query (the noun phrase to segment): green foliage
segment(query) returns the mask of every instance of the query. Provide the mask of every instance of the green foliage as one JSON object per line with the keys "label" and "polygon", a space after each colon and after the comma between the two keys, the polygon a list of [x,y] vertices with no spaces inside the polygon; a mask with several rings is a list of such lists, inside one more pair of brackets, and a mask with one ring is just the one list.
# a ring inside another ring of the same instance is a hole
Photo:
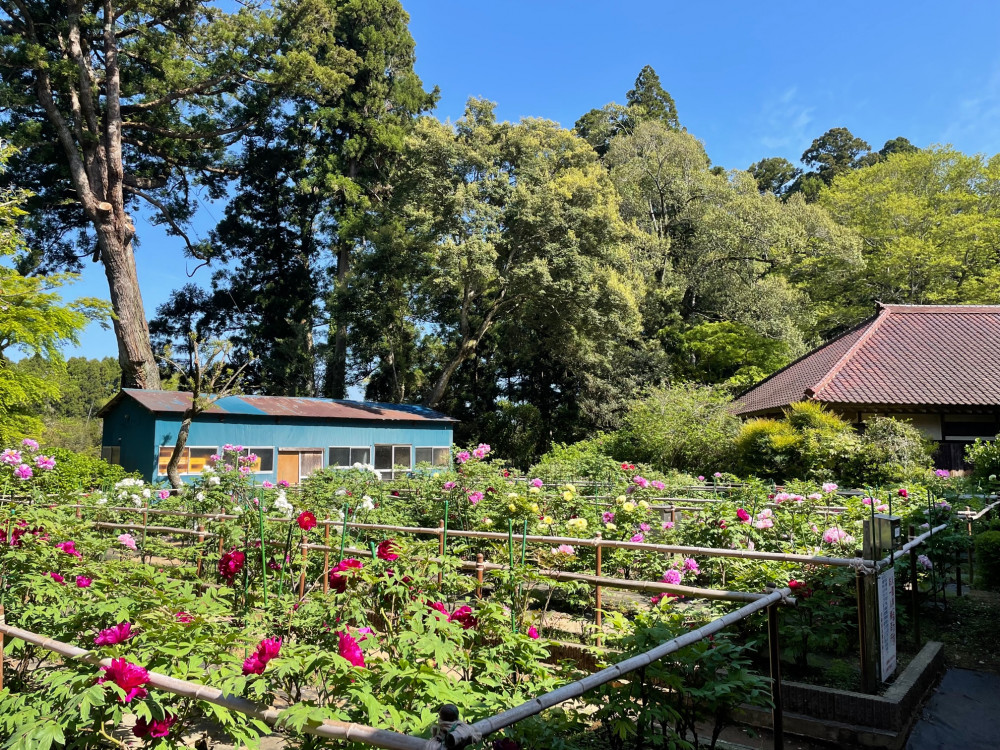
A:
{"label": "green foliage", "polygon": [[706,473],[731,463],[734,440],[739,430],[739,419],[731,413],[731,398],[719,389],[691,384],[681,384],[668,388],[652,390],[645,398],[633,404],[623,419],[623,425],[612,437],[612,453],[617,458],[644,462],[661,471],[674,470]]}
{"label": "green foliage", "polygon": [[867,422],[852,464],[854,468],[852,478],[857,486],[902,484],[915,479],[922,473],[931,468],[934,449],[933,443],[925,438],[918,428],[906,421],[880,417],[875,417]]}
{"label": "green foliage", "polygon": [[67,496],[79,490],[107,489],[123,479],[136,476],[125,471],[122,467],[108,463],[100,458],[78,453],[62,448],[55,447],[48,452],[56,461],[56,466],[49,476],[52,490]]}
{"label": "green foliage", "polygon": [[784,420],[766,419],[753,419],[744,423],[736,440],[737,461],[741,472],[780,481],[795,478],[826,479],[841,475],[842,466],[857,453],[861,441],[852,426],[816,402],[797,402],[788,408]]}
{"label": "green foliage", "polygon": [[994,530],[989,530],[976,535],[974,539],[976,562],[977,585],[993,590],[1000,590],[1000,531]]}
{"label": "green foliage", "polygon": [[744,390],[789,363],[789,347],[786,342],[761,335],[748,325],[729,322],[702,323],[681,334],[683,348],[680,354],[681,361],[689,364],[691,378],[703,383],[722,383],[735,390]]}
{"label": "green foliage", "polygon": [[992,440],[985,440],[978,438],[971,444],[966,446],[965,453],[965,458],[973,467],[973,475],[980,480],[996,481],[997,476],[1000,476],[1000,436]]}

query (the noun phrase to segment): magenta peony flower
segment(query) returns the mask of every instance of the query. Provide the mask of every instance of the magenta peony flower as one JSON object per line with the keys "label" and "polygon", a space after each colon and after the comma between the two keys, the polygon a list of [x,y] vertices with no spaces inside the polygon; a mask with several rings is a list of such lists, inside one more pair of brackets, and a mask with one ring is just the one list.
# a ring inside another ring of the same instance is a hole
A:
{"label": "magenta peony flower", "polygon": [[70,540],[58,543],[54,546],[69,555],[82,559],[82,555],[75,547],[75,541]]}
{"label": "magenta peony flower", "polygon": [[169,735],[170,729],[177,719],[175,715],[166,712],[163,719],[148,721],[142,717],[138,718],[133,729],[133,734],[139,738],[163,738]]}
{"label": "magenta peony flower", "polygon": [[338,565],[331,569],[329,577],[329,585],[338,593],[345,593],[348,583],[348,578],[340,574],[350,570],[358,570],[362,569],[363,565],[359,560],[352,558],[344,558]]}
{"label": "magenta peony flower", "polygon": [[168,490],[164,489],[165,490],[159,490],[157,494],[158,499],[163,500],[168,499],[170,494]]}
{"label": "magenta peony flower", "polygon": [[443,484],[443,489],[446,490],[451,490],[455,488],[456,484],[454,481],[448,481]]}
{"label": "magenta peony flower", "polygon": [[461,451],[456,455],[456,459],[458,463],[463,464],[468,461],[472,457],[468,451]]}
{"label": "magenta peony flower", "polygon": [[98,685],[109,681],[115,684],[126,693],[121,702],[128,703],[134,698],[144,699],[149,692],[142,686],[149,681],[149,675],[146,669],[129,662],[123,658],[117,658],[112,660],[111,666],[102,666],[105,675],[98,680]]}
{"label": "magenta peony flower", "polygon": [[132,637],[131,625],[128,621],[116,625],[111,628],[101,630],[94,640],[95,645],[114,645],[122,642]]}
{"label": "magenta peony flower", "polygon": [[471,504],[475,505],[479,502],[484,498],[484,493],[477,491],[468,494],[468,498]]}
{"label": "magenta peony flower", "polygon": [[56,462],[54,458],[42,455],[40,455],[35,458],[35,466],[40,469],[45,471],[49,471],[55,468]]}
{"label": "magenta peony flower", "polygon": [[451,614],[448,618],[449,622],[458,622],[463,628],[467,630],[475,627],[477,623],[477,619],[473,616],[471,607],[464,605]]}
{"label": "magenta peony flower", "polygon": [[377,557],[382,560],[391,561],[398,559],[399,555],[395,551],[394,540],[385,540],[379,544],[377,550]]}
{"label": "magenta peony flower", "polygon": [[257,653],[255,652],[244,660],[242,667],[242,673],[245,677],[251,674],[261,675],[264,671],[266,666],[260,659]]}
{"label": "magenta peony flower", "polygon": [[743,508],[739,508],[737,511],[737,516],[740,521],[747,524],[750,520],[750,514]]}
{"label": "magenta peony flower", "polygon": [[76,584],[78,588],[89,588],[92,584],[92,578],[85,576],[76,576]]}
{"label": "magenta peony flower", "polygon": [[691,572],[696,575],[700,573],[700,569],[698,563],[692,558],[684,558],[682,566],[685,571]]}
{"label": "magenta peony flower", "polygon": [[345,631],[338,631],[338,647],[339,655],[348,661],[355,667],[365,668],[365,663],[362,651],[356,640]]}
{"label": "magenta peony flower", "polygon": [[277,486],[281,488],[288,488],[290,485],[288,481],[286,480],[280,480],[277,482]]}
{"label": "magenta peony flower", "polygon": [[29,479],[33,476],[33,472],[31,468],[28,464],[23,463],[14,469],[14,474],[18,479],[25,480]]}
{"label": "magenta peony flower", "polygon": [[530,626],[527,632],[528,636],[533,639],[539,639],[539,634],[535,626]]}
{"label": "magenta peony flower", "polygon": [[175,614],[175,618],[177,622],[187,625],[194,621],[194,617],[188,613],[184,611],[180,611]]}
{"label": "magenta peony flower", "polygon": [[37,451],[39,448],[39,443],[35,440],[28,438],[22,439],[22,446],[26,448],[31,451]]}
{"label": "magenta peony flower", "polygon": [[58,573],[54,572],[50,572],[45,575],[50,577],[55,581],[60,584],[64,584],[64,577]]}
{"label": "magenta peony flower", "polygon": [[671,569],[666,571],[662,579],[667,584],[677,585],[681,583],[682,579],[682,574],[679,570]]}
{"label": "magenta peony flower", "polygon": [[272,638],[262,640],[257,649],[257,654],[261,661],[266,664],[279,655],[282,643],[282,638]]}
{"label": "magenta peony flower", "polygon": [[244,552],[233,548],[222,556],[218,564],[218,571],[220,576],[231,586],[235,578],[242,570],[244,566],[246,557]]}

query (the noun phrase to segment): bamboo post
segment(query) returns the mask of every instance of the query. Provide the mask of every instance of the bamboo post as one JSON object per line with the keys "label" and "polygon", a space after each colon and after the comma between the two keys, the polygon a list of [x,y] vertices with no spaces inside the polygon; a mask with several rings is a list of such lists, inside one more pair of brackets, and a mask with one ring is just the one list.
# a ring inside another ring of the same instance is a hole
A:
{"label": "bamboo post", "polygon": [[969,515],[967,517],[967,530],[969,538],[968,552],[969,578],[970,586],[972,586],[974,582],[974,551],[972,542],[973,532],[973,521],[971,511],[971,507],[967,505],[966,510]]}
{"label": "bamboo post", "polygon": [[[0,691],[4,690],[4,676],[3,672],[4,660],[4,633],[0,630]],[[6,623],[4,606],[0,603],[0,624],[5,625]]]}
{"label": "bamboo post", "polygon": [[330,556],[329,550],[330,546],[330,517],[327,513],[324,523],[324,545],[326,548],[324,552],[323,594],[327,594],[329,590]]}
{"label": "bamboo post", "polygon": [[[602,636],[602,586],[595,586],[595,616],[597,645],[601,646]],[[599,543],[596,547],[596,575],[602,578],[602,547]]]}
{"label": "bamboo post", "polygon": [[[441,519],[439,522],[439,531],[438,535],[439,547],[439,556],[440,564],[443,566],[443,562],[445,545],[445,536],[446,532],[445,527],[445,520]],[[438,586],[443,585],[443,568],[439,566],[438,579]]]}
{"label": "bamboo post", "polygon": [[[197,527],[199,532],[198,540],[199,546],[199,550],[197,566],[197,576],[200,578],[202,574],[203,566],[204,549],[203,549],[202,545],[204,541],[204,536],[205,526],[200,522]],[[222,543],[221,536],[219,543],[221,548]]]}
{"label": "bamboo post", "polygon": [[308,547],[306,544],[306,534],[302,533],[302,567],[300,575],[299,588],[299,599],[304,598],[305,592],[305,586],[307,566],[307,561]]}
{"label": "bamboo post", "polygon": [[[773,746],[774,750],[783,750],[783,707],[781,681],[780,649],[779,638],[778,603],[773,603],[767,607],[769,655],[771,681]],[[768,587],[770,593],[774,591],[773,585]]]}
{"label": "bamboo post", "polygon": [[482,553],[478,553],[476,559],[476,572],[477,582],[476,595],[478,599],[482,599],[482,593],[484,578],[484,557]]}
{"label": "bamboo post", "polygon": [[856,583],[860,653],[860,659],[863,691],[873,695],[877,689],[877,653],[875,648],[876,638],[875,629],[877,622],[875,607],[874,589],[875,577],[867,575],[859,569],[856,575]]}
{"label": "bamboo post", "polygon": [[[915,643],[915,647],[919,649],[921,641],[919,615],[919,589],[917,581],[917,555],[911,550],[909,557],[909,571],[911,583],[911,618],[913,622],[913,628]],[[911,538],[915,533],[915,529],[911,524],[909,531]]]}
{"label": "bamboo post", "polygon": [[675,505],[672,504],[670,507],[670,515],[671,523],[675,524],[676,522],[676,509]]}
{"label": "bamboo post", "polygon": [[148,519],[149,500],[147,497],[144,501],[144,505],[142,515],[142,519],[143,529],[141,545],[142,549],[141,561],[145,564],[146,560],[146,549],[145,545],[146,543]]}
{"label": "bamboo post", "polygon": [[348,521],[347,519],[348,513],[347,515],[348,506],[345,504],[342,512],[343,516],[342,532],[341,537],[340,552],[338,560],[338,564],[343,561],[345,541]]}

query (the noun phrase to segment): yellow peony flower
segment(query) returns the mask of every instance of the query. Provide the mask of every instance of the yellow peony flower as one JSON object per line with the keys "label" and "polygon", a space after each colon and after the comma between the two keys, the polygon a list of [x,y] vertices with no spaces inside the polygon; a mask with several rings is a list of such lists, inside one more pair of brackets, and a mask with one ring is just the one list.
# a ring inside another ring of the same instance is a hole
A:
{"label": "yellow peony flower", "polygon": [[569,491],[564,491],[563,496],[564,500],[569,501],[573,501],[574,497],[573,493]]}
{"label": "yellow peony flower", "polygon": [[512,503],[508,505],[508,507],[509,511],[514,512],[516,511],[517,507],[515,504]]}
{"label": "yellow peony flower", "polygon": [[623,511],[630,512],[634,510],[636,506],[633,503],[629,502],[625,502],[622,508]]}
{"label": "yellow peony flower", "polygon": [[539,506],[537,503],[533,503],[530,507],[531,511],[535,513],[539,512]]}
{"label": "yellow peony flower", "polygon": [[621,495],[616,498],[616,503],[620,505],[624,504],[626,501],[626,497],[625,495]]}
{"label": "yellow peony flower", "polygon": [[650,506],[648,502],[644,500],[640,500],[638,504],[638,507],[644,510],[648,510]]}
{"label": "yellow peony flower", "polygon": [[550,526],[554,524],[554,517],[547,515],[542,518],[541,522],[543,525]]}
{"label": "yellow peony flower", "polygon": [[528,492],[532,494],[536,494],[540,492],[541,488],[533,486],[528,489]]}

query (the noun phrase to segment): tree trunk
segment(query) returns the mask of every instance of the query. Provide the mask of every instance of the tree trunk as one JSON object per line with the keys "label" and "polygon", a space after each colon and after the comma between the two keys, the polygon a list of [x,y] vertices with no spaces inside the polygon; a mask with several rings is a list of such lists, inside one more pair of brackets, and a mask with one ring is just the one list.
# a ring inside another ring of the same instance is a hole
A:
{"label": "tree trunk", "polygon": [[159,372],[151,347],[148,326],[141,295],[129,229],[116,231],[117,226],[98,226],[99,249],[109,286],[111,302],[115,317],[113,323],[118,345],[123,388],[158,389],[161,385]]}
{"label": "tree trunk", "polygon": [[181,489],[183,485],[178,469],[179,460],[186,446],[190,428],[194,415],[194,410],[190,409],[185,411],[174,448],[167,466],[167,473],[171,486],[175,489]]}

